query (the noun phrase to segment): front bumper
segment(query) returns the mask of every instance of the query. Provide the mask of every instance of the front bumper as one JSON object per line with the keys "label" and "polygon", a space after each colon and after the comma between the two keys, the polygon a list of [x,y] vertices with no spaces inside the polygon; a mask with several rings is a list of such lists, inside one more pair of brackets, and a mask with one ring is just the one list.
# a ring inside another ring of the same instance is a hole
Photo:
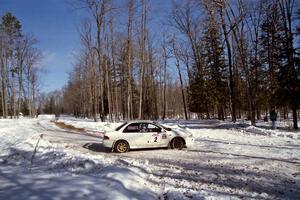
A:
{"label": "front bumper", "polygon": [[186,145],[187,148],[193,146],[194,145],[194,141],[195,141],[193,137],[189,137],[185,139]]}

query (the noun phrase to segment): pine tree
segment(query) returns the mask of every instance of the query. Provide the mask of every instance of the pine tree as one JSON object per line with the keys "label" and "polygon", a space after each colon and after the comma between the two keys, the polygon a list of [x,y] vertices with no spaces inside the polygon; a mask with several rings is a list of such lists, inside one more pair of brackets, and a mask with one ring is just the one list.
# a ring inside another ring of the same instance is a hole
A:
{"label": "pine tree", "polygon": [[264,6],[266,9],[263,16],[263,21],[261,25],[261,31],[260,42],[261,50],[260,55],[261,53],[262,63],[264,64],[265,80],[264,78],[265,86],[265,90],[267,93],[267,101],[270,107],[272,107],[276,105],[275,98],[275,94],[278,89],[278,80],[276,76],[280,66],[280,52],[282,48],[281,45],[281,32],[282,34],[281,28],[279,22],[278,8],[277,4],[270,3],[266,2]]}
{"label": "pine tree", "polygon": [[207,86],[208,94],[209,104],[213,105],[217,108],[218,118],[224,120],[224,112],[226,105],[226,100],[228,100],[228,92],[226,72],[226,68],[224,54],[224,49],[221,43],[220,25],[217,22],[214,10],[210,10],[208,17],[206,21],[204,36],[203,38],[204,42],[204,51],[203,55],[205,58],[205,64],[208,74]]}
{"label": "pine tree", "polygon": [[281,58],[281,64],[277,76],[279,83],[279,87],[276,93],[276,97],[278,98],[278,103],[281,105],[286,105],[290,107],[292,111],[293,117],[293,123],[294,129],[298,129],[297,118],[297,109],[299,109],[300,99],[300,87],[299,64],[299,56],[297,59],[297,54],[294,42],[294,38],[295,36],[293,30],[293,15],[295,3],[294,1],[286,0],[280,0],[278,2],[280,17],[280,22],[283,30]]}
{"label": "pine tree", "polygon": [[[0,25],[1,39],[1,70],[2,88],[1,92],[2,100],[3,115],[5,118],[8,114],[8,109],[7,104],[9,100],[10,106],[10,112],[11,116],[16,116],[16,95],[15,76],[17,72],[17,68],[15,59],[16,53],[17,41],[22,37],[21,30],[21,25],[19,20],[9,12],[2,17],[2,21]],[[7,99],[8,93],[10,95]]]}
{"label": "pine tree", "polygon": [[297,109],[299,109],[300,97],[299,63],[299,58],[297,50],[294,46],[295,45],[294,40],[295,35],[293,31],[293,9],[294,5],[293,2],[285,0],[281,0],[272,2],[266,6],[267,10],[262,27],[262,36],[261,38],[263,50],[263,61],[266,63],[268,76],[268,88],[270,91],[270,106],[286,107],[287,106],[292,110],[293,118],[294,128],[298,130],[297,119]]}
{"label": "pine tree", "polygon": [[205,113],[207,118],[209,118],[209,108],[212,107],[211,102],[209,98],[207,87],[207,82],[204,78],[202,73],[201,72],[196,66],[197,65],[193,65],[192,68],[192,73],[188,90],[188,103],[189,111],[192,112],[196,113],[201,114]]}

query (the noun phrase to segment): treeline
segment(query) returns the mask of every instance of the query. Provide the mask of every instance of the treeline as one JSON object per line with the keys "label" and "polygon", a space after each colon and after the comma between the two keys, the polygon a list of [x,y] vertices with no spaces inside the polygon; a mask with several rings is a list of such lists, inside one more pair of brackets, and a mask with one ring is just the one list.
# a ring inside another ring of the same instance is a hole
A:
{"label": "treeline", "polygon": [[296,8],[297,2],[292,0],[275,0],[247,1],[240,0],[231,2],[221,1],[203,1],[202,6],[206,16],[203,20],[204,31],[193,12],[195,6],[192,1],[188,1],[183,7],[179,6],[173,13],[173,17],[176,21],[175,25],[188,40],[192,49],[192,53],[194,60],[192,71],[193,75],[189,83],[189,107],[192,112],[205,113],[208,118],[211,113],[217,113],[218,119],[223,119],[229,111],[233,121],[246,115],[253,126],[262,114],[267,115],[269,110],[277,108],[283,111],[284,118],[291,109],[293,117],[294,126],[297,130],[297,112],[300,102],[300,84],[299,51],[299,18],[296,14]]}
{"label": "treeline", "polygon": [[214,0],[196,0],[174,1],[168,17],[160,20],[166,24],[158,30],[149,25],[155,16],[151,10],[151,1],[143,0],[138,1],[128,0],[123,6],[112,0],[83,0],[72,4],[78,8],[85,7],[90,16],[83,20],[80,28],[81,50],[77,57],[76,64],[67,85],[63,90],[61,98],[62,107],[66,113],[72,113],[78,116],[93,117],[96,122],[98,118],[102,120],[127,119],[190,118],[195,116],[208,118],[215,117],[224,119],[230,116],[234,122],[239,118],[248,118],[253,125],[259,119],[275,107],[282,112],[285,118],[292,110],[294,125],[297,129],[297,110],[300,104],[299,31],[299,25],[297,11],[297,2],[292,0],[259,0],[255,1],[241,0],[236,1]]}
{"label": "treeline", "polygon": [[24,115],[28,115],[32,117],[36,115],[36,105],[37,89],[38,69],[37,65],[41,58],[41,52],[34,46],[37,44],[37,40],[30,34],[22,34],[22,27],[20,21],[10,13],[6,13],[2,18],[0,24],[0,75],[1,73],[0,82],[0,102],[1,100],[0,109],[1,117],[7,118],[8,116],[13,117],[18,117],[21,112]]}
{"label": "treeline", "polygon": [[167,49],[161,50],[154,45],[156,41],[149,28],[149,2],[144,0],[138,1],[126,1],[124,5],[114,5],[115,2],[106,0],[102,1],[90,1],[79,1],[73,6],[86,8],[90,16],[83,20],[80,30],[81,46],[81,52],[77,57],[77,61],[68,83],[63,92],[63,108],[68,113],[72,113],[77,116],[88,117],[93,117],[96,122],[99,118],[102,120],[109,118],[110,120],[119,119],[134,119],[139,118],[156,119],[162,117],[177,117],[177,115],[182,113],[182,103],[180,86],[177,80],[172,78],[172,72],[167,71],[167,61],[169,58],[169,53]]}

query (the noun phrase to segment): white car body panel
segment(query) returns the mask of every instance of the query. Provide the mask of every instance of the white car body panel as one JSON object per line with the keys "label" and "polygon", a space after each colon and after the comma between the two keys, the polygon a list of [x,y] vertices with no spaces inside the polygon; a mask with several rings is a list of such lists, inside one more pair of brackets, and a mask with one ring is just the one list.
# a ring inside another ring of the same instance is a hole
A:
{"label": "white car body panel", "polygon": [[[187,147],[193,144],[193,139],[191,134],[181,133],[180,132],[171,130],[169,131],[159,124],[155,122],[149,121],[135,121],[128,123],[118,130],[107,132],[104,134],[110,139],[104,139],[103,142],[104,147],[110,148],[114,148],[115,143],[119,140],[124,140],[129,143],[130,149],[147,148],[152,148],[167,147],[172,139],[176,137],[180,137],[184,139]],[[132,127],[134,127],[138,124],[147,124],[149,128],[146,130],[155,130],[154,126],[155,127],[161,128],[161,132],[150,131],[150,132],[143,131],[137,132],[123,132]]]}

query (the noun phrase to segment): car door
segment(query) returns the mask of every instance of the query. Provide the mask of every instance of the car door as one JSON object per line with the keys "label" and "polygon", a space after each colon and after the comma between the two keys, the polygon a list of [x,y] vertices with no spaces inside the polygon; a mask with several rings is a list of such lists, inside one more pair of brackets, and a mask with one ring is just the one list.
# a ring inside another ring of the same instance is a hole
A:
{"label": "car door", "polygon": [[129,142],[130,148],[142,148],[147,147],[147,137],[140,131],[141,123],[130,123],[132,124],[128,124],[127,127],[124,128],[123,133],[123,139],[124,139]]}
{"label": "car door", "polygon": [[138,141],[136,142],[139,144],[140,148],[148,148],[153,146],[152,140],[155,138],[152,138],[153,133],[150,131],[149,127],[149,123],[140,123],[139,128],[140,136]]}
{"label": "car door", "polygon": [[154,124],[150,123],[149,123],[147,127],[147,131],[148,131],[150,137],[149,142],[149,146],[154,147],[158,147],[167,146],[167,135],[161,128]]}

